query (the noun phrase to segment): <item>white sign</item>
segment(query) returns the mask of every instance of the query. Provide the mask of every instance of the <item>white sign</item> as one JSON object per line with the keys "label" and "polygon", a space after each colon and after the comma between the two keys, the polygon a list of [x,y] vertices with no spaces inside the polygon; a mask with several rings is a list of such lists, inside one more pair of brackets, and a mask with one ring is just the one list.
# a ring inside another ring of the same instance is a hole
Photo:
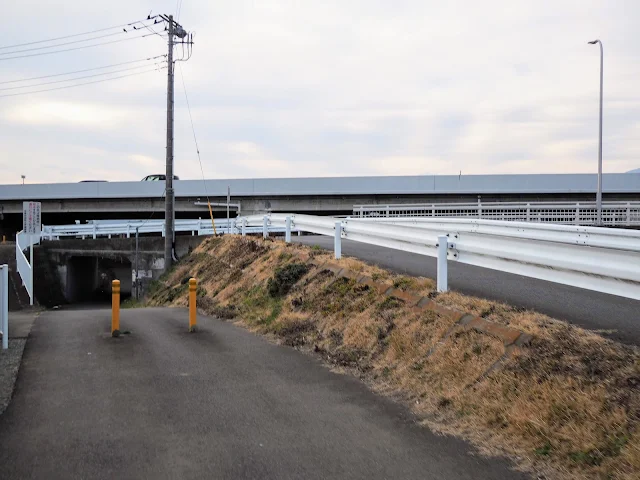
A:
{"label": "white sign", "polygon": [[25,234],[34,235],[41,235],[41,202],[23,202],[23,230]]}

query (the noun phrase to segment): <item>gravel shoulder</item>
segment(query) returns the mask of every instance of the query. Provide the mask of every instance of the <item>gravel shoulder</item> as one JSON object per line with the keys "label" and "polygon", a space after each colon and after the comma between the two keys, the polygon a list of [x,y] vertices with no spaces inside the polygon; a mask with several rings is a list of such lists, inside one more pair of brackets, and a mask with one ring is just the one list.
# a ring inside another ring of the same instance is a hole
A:
{"label": "gravel shoulder", "polygon": [[11,400],[15,384],[22,359],[25,346],[33,323],[39,312],[29,311],[24,312],[9,312],[9,345],[7,350],[0,349],[0,415],[5,411]]}
{"label": "gravel shoulder", "polygon": [[9,404],[12,396],[26,341],[27,340],[22,338],[16,339],[9,339],[9,350],[0,350],[0,415],[3,413]]}

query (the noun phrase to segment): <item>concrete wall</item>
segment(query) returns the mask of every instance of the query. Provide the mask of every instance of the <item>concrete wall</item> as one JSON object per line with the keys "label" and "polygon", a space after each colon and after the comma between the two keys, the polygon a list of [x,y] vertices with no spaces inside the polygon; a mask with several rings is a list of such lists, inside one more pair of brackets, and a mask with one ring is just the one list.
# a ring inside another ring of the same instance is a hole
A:
{"label": "concrete wall", "polygon": [[[118,279],[121,283],[121,293],[125,297],[133,293],[133,270],[136,264],[135,239],[118,238],[110,239],[101,238],[94,240],[68,239],[57,241],[46,241],[41,245],[59,277],[66,300],[72,303],[109,294],[111,280]],[[159,278],[164,271],[164,237],[140,237],[137,260],[140,284],[144,293],[151,281]],[[205,237],[178,236],[176,240],[176,252],[179,258],[185,255],[192,249],[198,246]]]}

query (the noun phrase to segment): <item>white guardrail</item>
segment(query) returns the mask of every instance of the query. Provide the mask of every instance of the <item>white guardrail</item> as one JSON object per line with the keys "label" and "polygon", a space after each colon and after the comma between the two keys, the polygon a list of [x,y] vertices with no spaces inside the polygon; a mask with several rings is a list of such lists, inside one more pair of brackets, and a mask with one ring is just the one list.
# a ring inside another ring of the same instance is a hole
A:
{"label": "white guardrail", "polygon": [[[165,237],[165,222],[163,218],[156,220],[97,220],[84,224],[62,225],[42,225],[42,238],[46,240],[57,240],[64,237],[83,238],[91,238],[95,239],[101,237],[124,236],[128,238],[135,236],[137,228],[139,234],[161,233]],[[189,232],[193,235],[213,235],[213,227],[210,219],[175,219],[174,232]],[[216,233],[230,234],[241,234],[237,218],[231,219],[215,219]],[[249,228],[248,233],[262,233],[262,228]]]}
{"label": "white guardrail", "polygon": [[8,326],[8,300],[9,280],[8,273],[9,269],[8,265],[0,265],[0,332],[2,335],[2,349],[8,349],[8,339],[9,335]]}
{"label": "white guardrail", "polygon": [[[28,260],[23,252],[29,248],[31,240],[34,246],[35,245],[40,243],[40,236],[34,234],[30,240],[30,235],[26,234],[21,230],[16,236],[16,258],[17,270],[30,297],[30,302],[32,306],[34,301],[32,262],[31,264]],[[33,256],[31,251],[31,260],[33,260]]]}
{"label": "white guardrail", "polygon": [[[470,217],[491,220],[566,224],[579,225],[597,225],[597,211],[596,202],[478,202],[476,203],[443,203],[421,204],[355,205],[353,209],[353,216],[358,218],[399,217]],[[610,202],[603,202],[602,209],[603,226],[640,226],[640,202]]]}
{"label": "white guardrail", "polygon": [[264,237],[274,228],[286,231],[286,240],[290,242],[290,229],[335,237],[335,258],[341,258],[341,238],[420,254],[438,257],[438,290],[447,291],[446,270],[447,260],[516,274],[586,289],[640,300],[640,231],[561,225],[454,218],[379,218],[375,219],[323,217],[293,214],[271,214],[240,217],[239,222],[242,226],[257,228],[262,225]]}

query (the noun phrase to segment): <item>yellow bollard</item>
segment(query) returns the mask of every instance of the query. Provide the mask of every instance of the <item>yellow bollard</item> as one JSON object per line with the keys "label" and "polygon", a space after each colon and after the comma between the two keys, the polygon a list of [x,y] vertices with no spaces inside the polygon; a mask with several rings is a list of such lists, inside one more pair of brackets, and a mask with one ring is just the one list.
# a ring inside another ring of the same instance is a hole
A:
{"label": "yellow bollard", "polygon": [[112,337],[118,337],[120,333],[120,281],[119,280],[112,280],[112,320],[111,331]]}
{"label": "yellow bollard", "polygon": [[189,331],[194,332],[196,328],[196,299],[197,281],[194,277],[189,280]]}

